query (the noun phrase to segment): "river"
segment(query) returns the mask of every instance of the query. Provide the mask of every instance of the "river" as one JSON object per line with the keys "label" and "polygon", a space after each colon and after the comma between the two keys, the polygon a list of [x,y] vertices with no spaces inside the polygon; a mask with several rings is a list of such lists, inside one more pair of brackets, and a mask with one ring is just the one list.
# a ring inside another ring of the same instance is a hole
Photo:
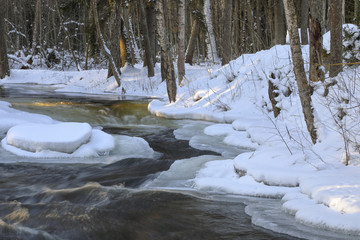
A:
{"label": "river", "polygon": [[[204,162],[214,159],[235,156],[244,150],[227,146],[212,138],[200,143],[202,151],[189,146],[188,140],[178,140],[173,131],[186,125],[192,127],[191,133],[201,135],[202,130],[211,123],[199,121],[162,119],[148,114],[147,107],[148,99],[127,96],[57,93],[49,86],[9,84],[0,88],[0,100],[10,102],[14,108],[30,112],[44,114],[61,121],[73,121],[88,122],[94,127],[98,127],[115,136],[127,135],[145,139],[156,154],[149,156],[124,156],[124,152],[114,150],[109,156],[92,159],[33,159],[14,156],[1,148],[0,153],[0,239],[165,239],[299,239],[294,236],[307,238],[312,230],[298,227],[290,217],[280,213],[280,201],[276,199],[262,199],[239,196],[228,196],[221,194],[212,194],[198,192],[186,186],[186,180],[194,174]],[[253,214],[263,215],[260,219],[270,221],[274,220],[273,225],[279,225],[278,230],[292,235],[282,234],[271,231],[253,224],[249,215],[245,213],[246,205]],[[164,179],[158,176],[169,169],[175,162],[182,166],[175,169],[173,173]],[[325,232],[310,235],[321,238]]]}

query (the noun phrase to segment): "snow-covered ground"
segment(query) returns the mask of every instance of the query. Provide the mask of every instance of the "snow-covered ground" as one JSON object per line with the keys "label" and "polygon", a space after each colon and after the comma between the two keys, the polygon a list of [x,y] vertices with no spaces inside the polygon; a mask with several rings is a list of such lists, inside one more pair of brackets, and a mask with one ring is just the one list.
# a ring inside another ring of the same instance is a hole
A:
{"label": "snow-covered ground", "polygon": [[[360,69],[357,65],[345,67],[343,72],[335,79],[326,78],[325,83],[316,83],[314,87],[313,103],[319,139],[314,146],[311,142],[305,125],[291,63],[290,49],[288,45],[282,45],[253,54],[244,55],[224,66],[186,66],[186,75],[182,86],[178,87],[177,100],[174,104],[167,101],[165,83],[161,82],[159,65],[155,67],[156,77],[146,78],[147,71],[139,66],[133,68],[128,66],[122,69],[122,86],[116,89],[115,79],[106,79],[107,70],[97,70],[77,72],[62,72],[30,70],[11,70],[11,77],[1,80],[0,84],[11,83],[30,83],[53,84],[59,91],[95,93],[113,93],[143,96],[155,96],[161,99],[152,101],[148,107],[150,112],[158,116],[181,119],[186,118],[213,121],[211,125],[205,128],[204,133],[209,136],[221,137],[224,143],[249,150],[227,160],[213,159],[205,163],[190,181],[193,188],[203,191],[216,192],[273,198],[281,198],[282,210],[292,215],[298,222],[336,231],[360,236],[360,162],[357,135],[360,125],[358,114],[360,102],[360,89],[358,83]],[[10,128],[25,123],[54,124],[54,120],[44,116],[36,116],[11,109],[8,103],[0,102],[0,112],[1,116],[0,129],[3,133],[8,132],[7,139],[12,136]],[[268,82],[270,78],[278,88],[277,107],[281,109],[280,115],[274,119],[271,103],[268,96]],[[323,96],[327,84],[334,80],[338,81],[336,85],[330,87],[328,97]],[[308,57],[308,46],[303,46],[303,55],[306,61]],[[4,139],[1,146],[8,148],[9,141]],[[27,114],[25,119],[22,114]]]}

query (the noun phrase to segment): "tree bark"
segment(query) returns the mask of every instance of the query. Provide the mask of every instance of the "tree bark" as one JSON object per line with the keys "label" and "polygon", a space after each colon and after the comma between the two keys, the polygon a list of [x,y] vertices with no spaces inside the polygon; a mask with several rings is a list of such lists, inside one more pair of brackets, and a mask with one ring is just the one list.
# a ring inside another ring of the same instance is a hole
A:
{"label": "tree bark", "polygon": [[148,31],[150,42],[150,51],[153,62],[153,65],[156,61],[156,41],[157,43],[156,36],[156,25],[155,6],[155,1],[150,0],[146,0],[146,9],[145,7],[146,13],[146,17],[147,21]]}
{"label": "tree bark", "polygon": [[223,23],[223,27],[222,46],[222,65],[224,65],[230,62],[231,58],[231,35],[232,7],[232,0],[225,0],[225,5]]}
{"label": "tree bark", "polygon": [[248,23],[248,27],[250,31],[248,33],[250,36],[250,40],[252,44],[249,44],[249,48],[251,53],[256,52],[256,46],[255,31],[254,16],[254,12],[252,6],[251,0],[247,0],[246,3],[247,19]]}
{"label": "tree bark", "polygon": [[310,64],[309,77],[310,81],[316,82],[320,80],[323,82],[325,78],[324,73],[322,69],[323,59],[322,55],[323,47],[323,39],[322,35],[324,30],[322,28],[322,20],[324,12],[323,11],[323,4],[321,0],[309,0],[310,4],[309,28],[310,42],[309,46],[310,58]]}
{"label": "tree bark", "polygon": [[309,0],[302,0],[301,3],[301,44],[305,45],[308,44],[308,26],[309,20],[308,22],[309,16]]}
{"label": "tree bark", "polygon": [[207,45],[207,57],[212,63],[219,62],[218,56],[217,53],[215,38],[214,34],[212,21],[211,18],[211,11],[210,0],[205,0],[204,3],[204,12],[205,20],[207,28],[207,40],[208,38]]}
{"label": "tree bark", "polygon": [[[3,7],[0,10],[0,79],[4,78],[6,76],[10,76],[10,70],[8,62],[7,49],[6,37],[5,28],[4,18],[5,14],[5,8]],[[4,0],[0,0],[0,2],[1,6],[4,6]]]}
{"label": "tree bark", "polygon": [[265,17],[265,13],[263,10],[263,5],[261,2],[261,0],[256,0],[256,26],[257,44],[257,51],[259,51],[263,49],[265,49],[265,37],[263,33],[262,24],[263,26],[262,22]]}
{"label": "tree bark", "polygon": [[131,66],[133,66],[133,57],[132,52],[131,41],[129,37],[129,35],[126,29],[125,24],[124,18],[122,18],[121,21],[121,26],[120,45],[121,64],[121,67],[123,67],[127,64]]}
{"label": "tree bark", "polygon": [[182,81],[185,74],[185,6],[185,0],[179,0],[178,15],[178,27],[179,25],[178,32],[178,59],[177,63],[178,71],[178,83],[180,87]]}
{"label": "tree bark", "polygon": [[152,55],[152,51],[150,39],[149,35],[147,22],[144,3],[144,0],[139,0],[139,6],[141,18],[140,20],[141,22],[141,26],[143,34],[144,42],[145,54],[145,58],[146,64],[148,68],[148,77],[153,77],[154,75],[154,64]]}
{"label": "tree bark", "polygon": [[130,50],[131,58],[131,64],[133,65],[140,60],[139,48],[138,47],[134,33],[132,23],[132,18],[129,13],[129,7],[132,5],[129,5],[130,3],[124,7],[123,10],[124,20],[125,28],[127,36],[129,46]]}
{"label": "tree bark", "polygon": [[330,0],[330,30],[331,34],[330,45],[330,68],[329,75],[330,77],[334,77],[339,74],[338,73],[342,71],[343,67],[341,63],[342,63],[342,11],[339,11],[340,8],[341,10],[342,4],[341,0]]}
{"label": "tree bark", "polygon": [[176,102],[176,82],[174,69],[171,52],[169,41],[169,35],[168,30],[166,27],[164,12],[164,7],[167,7],[167,0],[157,0],[155,6],[156,12],[157,26],[157,30],[158,38],[160,42],[161,52],[162,59],[161,60],[164,71],[164,76],[166,81],[168,97],[170,102]]}
{"label": "tree bark", "polygon": [[275,36],[274,43],[275,45],[279,44],[283,44],[282,45],[286,43],[286,30],[285,17],[284,6],[282,0],[275,0],[275,7],[274,18]]}
{"label": "tree bark", "polygon": [[[110,15],[110,51],[115,63],[116,68],[119,72],[123,63],[122,62],[121,54],[123,54],[120,49],[121,43],[121,15],[120,13],[121,9],[119,4],[115,1],[114,0],[112,7],[112,9]],[[107,74],[108,79],[116,74],[109,60],[108,76]]]}
{"label": "tree bark", "polygon": [[316,129],[314,125],[314,117],[312,104],[311,97],[312,93],[311,88],[308,84],[304,67],[304,61],[302,55],[300,40],[298,32],[298,25],[295,7],[293,0],[283,0],[286,14],[286,18],[287,22],[288,30],[290,37],[290,44],[292,56],[294,71],[297,84],[299,91],[299,95],[306,124],[309,133],[312,141],[315,144],[317,140],[317,133]]}
{"label": "tree bark", "polygon": [[98,15],[97,10],[97,5],[96,0],[91,0],[92,10],[93,13],[98,37],[100,41],[100,43],[104,50],[105,55],[106,55],[109,60],[111,67],[113,70],[114,76],[119,87],[121,86],[121,79],[120,75],[121,73],[117,67],[117,66],[113,57],[112,56],[111,52],[106,45],[106,44],[105,40],[101,31]]}
{"label": "tree bark", "polygon": [[190,64],[191,66],[193,63],[193,57],[196,44],[196,39],[199,33],[199,29],[200,29],[197,17],[195,15],[193,22],[192,29],[186,52],[185,61],[185,62]]}
{"label": "tree bark", "polygon": [[358,0],[354,0],[354,23],[359,26],[360,24],[360,1]]}
{"label": "tree bark", "polygon": [[33,25],[32,34],[32,52],[31,50],[32,55],[35,55],[37,52],[37,46],[39,43],[40,34],[41,28],[40,30],[41,18],[41,0],[37,0],[36,2],[35,17]]}

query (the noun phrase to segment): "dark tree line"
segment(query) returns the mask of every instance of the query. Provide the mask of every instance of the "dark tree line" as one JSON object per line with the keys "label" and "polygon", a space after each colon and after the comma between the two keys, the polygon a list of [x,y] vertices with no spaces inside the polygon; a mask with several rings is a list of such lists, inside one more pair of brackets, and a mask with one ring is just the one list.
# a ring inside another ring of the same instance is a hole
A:
{"label": "dark tree line", "polygon": [[[185,59],[187,63],[201,62],[208,60],[215,61],[208,56],[215,53],[221,59],[223,64],[244,53],[250,53],[265,49],[277,44],[285,44],[286,26],[284,6],[282,0],[199,0],[183,1],[166,0],[163,7],[167,9],[166,24],[169,41],[173,54],[174,60],[185,46],[186,55]],[[95,62],[101,61],[99,53],[103,51],[97,34],[90,0],[2,0],[4,8],[5,28],[8,45],[8,53],[15,53],[21,50],[27,55],[39,54],[45,62],[51,50],[68,51],[71,55],[74,66],[79,62],[81,69],[86,69],[92,67],[86,60],[93,57]],[[99,17],[99,22],[105,39],[111,49],[110,40],[119,39],[123,42],[122,67],[125,63],[132,64],[142,59],[151,70],[153,64],[159,60],[160,46],[156,33],[155,1],[145,0],[97,0],[96,4]],[[301,42],[307,44],[306,32],[309,16],[309,0],[294,1],[298,18],[297,26],[302,29]],[[345,0],[344,22],[359,23],[359,1],[353,0]],[[323,23],[323,30],[330,30],[330,0],[323,0],[319,9]],[[181,16],[184,18],[184,30],[180,31]],[[181,6],[184,1],[184,11],[179,15],[178,11]],[[205,10],[206,2],[210,3],[210,13]],[[210,19],[212,26],[211,30],[206,19]],[[136,51],[139,51],[141,59],[138,58]],[[337,11],[341,12],[341,7],[336,7]],[[216,40],[211,43],[211,37]],[[185,37],[180,37],[182,32]]]}

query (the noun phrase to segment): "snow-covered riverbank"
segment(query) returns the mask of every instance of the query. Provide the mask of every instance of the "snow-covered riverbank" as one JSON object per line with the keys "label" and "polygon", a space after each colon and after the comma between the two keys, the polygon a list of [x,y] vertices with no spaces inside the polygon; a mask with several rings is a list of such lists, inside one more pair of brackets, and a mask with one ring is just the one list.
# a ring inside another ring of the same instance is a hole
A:
{"label": "snow-covered riverbank", "polygon": [[[344,137],[356,142],[356,136],[344,132],[350,125],[353,132],[360,126],[356,114],[356,106],[360,93],[355,80],[360,78],[359,68],[354,67],[348,68],[336,79],[338,84],[330,88],[329,96],[324,98],[325,84],[316,84],[313,99],[319,137],[317,144],[313,145],[308,135],[304,121],[291,64],[289,46],[276,46],[271,49],[254,54],[244,55],[225,66],[188,66],[183,86],[178,87],[178,98],[176,103],[167,103],[165,82],[161,82],[159,65],[156,69],[156,76],[150,79],[146,77],[146,69],[126,67],[122,71],[122,87],[115,88],[115,79],[106,79],[107,70],[96,70],[77,72],[60,72],[40,70],[11,70],[11,77],[1,80],[0,84],[17,83],[51,84],[58,91],[95,93],[102,94],[113,93],[143,96],[153,96],[161,99],[152,101],[149,105],[149,111],[158,116],[173,118],[187,118],[214,121],[213,125],[205,128],[204,133],[210,136],[221,136],[225,143],[250,150],[232,159],[207,162],[193,180],[194,188],[206,191],[265,197],[281,198],[283,211],[293,215],[297,221],[322,228],[360,235],[360,179],[359,154],[351,145],[344,147]],[[1,121],[1,131],[5,132],[11,127],[25,122],[54,123],[44,115],[31,121],[31,115],[23,115],[9,109],[6,103],[1,102],[0,110],[4,117],[11,117],[14,121]],[[271,103],[268,96],[268,81],[271,77],[278,90],[277,105],[281,110],[280,115],[274,119]],[[350,154],[349,166],[345,166],[345,150]],[[305,45],[302,52],[307,60],[308,50]],[[341,110],[347,112],[340,120],[338,115]],[[351,93],[344,91],[350,87]]]}

